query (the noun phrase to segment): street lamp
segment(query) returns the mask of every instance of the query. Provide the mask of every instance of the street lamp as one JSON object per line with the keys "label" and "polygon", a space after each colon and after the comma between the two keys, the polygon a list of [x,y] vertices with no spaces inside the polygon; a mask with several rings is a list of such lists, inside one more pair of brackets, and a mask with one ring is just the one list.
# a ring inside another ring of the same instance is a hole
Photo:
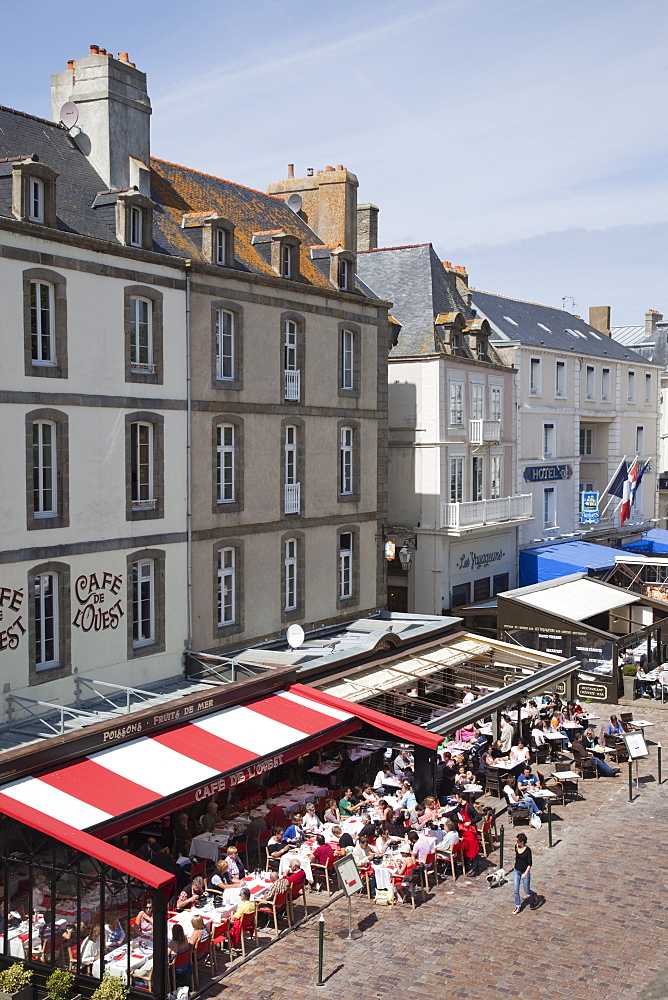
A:
{"label": "street lamp", "polygon": [[408,572],[411,568],[412,560],[411,554],[406,540],[400,549],[398,554],[401,566],[404,571]]}
{"label": "street lamp", "polygon": [[[412,564],[412,551],[417,549],[417,534],[413,535],[407,533],[411,530],[406,527],[392,527],[383,525],[381,531],[386,558],[391,562],[393,558],[398,557],[402,570],[407,573],[410,569]],[[397,552],[395,548],[395,544],[392,540],[392,536],[397,537],[403,537],[403,543]]]}

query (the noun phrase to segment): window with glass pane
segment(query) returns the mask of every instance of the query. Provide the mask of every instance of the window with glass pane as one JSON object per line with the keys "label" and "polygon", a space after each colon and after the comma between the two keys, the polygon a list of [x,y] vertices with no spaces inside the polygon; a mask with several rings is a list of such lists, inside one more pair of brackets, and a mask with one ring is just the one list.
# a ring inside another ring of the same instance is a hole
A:
{"label": "window with glass pane", "polygon": [[450,426],[463,426],[463,384],[458,382],[449,382],[449,422]]}
{"label": "window with glass pane", "polygon": [[54,293],[53,286],[45,282],[31,281],[30,288],[31,356],[34,365],[55,365],[56,361],[55,352]]}
{"label": "window with glass pane", "polygon": [[580,456],[591,456],[594,452],[594,443],[593,445],[594,429],[591,427],[580,427]]}
{"label": "window with glass pane", "polygon": [[476,601],[483,600],[490,597],[490,578],[486,577],[474,581],[473,586],[473,600]]}
{"label": "window with glass pane", "polygon": [[215,229],[215,260],[216,264],[223,266],[227,264],[227,249],[226,245],[227,237],[225,230],[219,229]]}
{"label": "window with glass pane", "polygon": [[555,518],[555,492],[554,488],[550,487],[544,489],[543,519],[545,528],[554,527],[556,523]]}
{"label": "window with glass pane", "polygon": [[35,516],[50,516],[57,514],[56,467],[56,426],[53,422],[40,421],[33,423],[33,504]]}
{"label": "window with glass pane", "polygon": [[155,576],[153,560],[143,560],[133,564],[133,646],[139,646],[155,642]]}
{"label": "window with glass pane", "polygon": [[566,364],[562,361],[556,361],[555,378],[555,396],[560,397],[566,397]]}
{"label": "window with glass pane", "polygon": [[601,393],[601,399],[604,401],[610,401],[610,368],[602,368]]}
{"label": "window with glass pane", "polygon": [[652,377],[651,373],[645,373],[645,404],[651,404],[652,400]]}
{"label": "window with glass pane", "polygon": [[235,623],[236,588],[235,583],[235,548],[224,548],[219,551],[218,564],[218,585],[217,604],[218,626],[221,627]]}
{"label": "window with glass pane", "polygon": [[490,399],[491,419],[497,421],[501,420],[501,386],[492,386],[490,390]]}
{"label": "window with glass pane", "polygon": [[555,427],[553,423],[545,423],[543,426],[543,453],[544,457],[553,457],[555,454]]}
{"label": "window with glass pane", "polygon": [[627,402],[635,402],[635,372],[629,370],[627,377]]}
{"label": "window with glass pane", "polygon": [[585,391],[586,400],[593,400],[595,395],[595,391],[594,387],[595,383],[595,373],[594,366],[586,366]]}
{"label": "window with glass pane", "polygon": [[352,389],[354,376],[353,362],[354,336],[353,332],[348,330],[341,331],[341,389]]}
{"label": "window with glass pane", "polygon": [[218,310],[216,316],[216,329],[217,379],[234,379],[234,314],[225,310]]}
{"label": "window with glass pane", "polygon": [[635,443],[635,451],[637,456],[642,457],[644,452],[644,426],[636,426]]}
{"label": "window with glass pane", "polygon": [[143,216],[142,209],[135,206],[131,208],[130,225],[130,242],[132,246],[138,247],[142,247],[143,227]]}
{"label": "window with glass pane", "polygon": [[472,459],[472,501],[478,501],[483,499],[483,460],[481,456],[474,456]]}
{"label": "window with glass pane", "polygon": [[35,656],[35,665],[38,670],[55,667],[59,664],[58,641],[58,578],[56,573],[43,573],[35,576],[34,587]]}
{"label": "window with glass pane", "polygon": [[540,359],[532,358],[530,361],[530,394],[535,395],[540,394]]}
{"label": "window with glass pane", "polygon": [[131,425],[131,498],[134,503],[153,501],[153,428],[151,424],[138,422]]}
{"label": "window with glass pane", "polygon": [[35,178],[30,178],[29,183],[29,213],[28,215],[29,221],[44,222],[44,184],[42,180]]}
{"label": "window with glass pane", "polygon": [[282,268],[281,270],[282,276],[288,279],[292,277],[292,247],[289,245],[283,245],[281,255],[282,263]]}
{"label": "window with glass pane", "polygon": [[340,260],[338,266],[338,282],[340,290],[350,290],[351,280],[351,265],[349,261],[345,260]]}
{"label": "window with glass pane", "polygon": [[297,323],[289,320],[285,322],[284,335],[284,364],[285,370],[293,371],[297,369]]}
{"label": "window with glass pane", "polygon": [[152,340],[152,303],[148,300],[140,298],[130,298],[131,347],[131,366],[153,366]]}
{"label": "window with glass pane", "polygon": [[490,499],[496,499],[501,497],[501,455],[492,455],[490,459]]}
{"label": "window with glass pane", "polygon": [[473,384],[471,390],[472,395],[471,398],[472,410],[471,415],[472,419],[483,419],[484,414],[483,410],[484,386],[479,384]]}
{"label": "window with glass pane", "polygon": [[296,441],[297,435],[297,429],[294,425],[285,426],[284,452],[285,454],[285,481],[286,485],[294,485],[297,481]]}
{"label": "window with glass pane", "polygon": [[285,567],[285,601],[284,605],[285,611],[291,611],[296,609],[297,605],[297,539],[288,539],[285,543],[284,565]]}
{"label": "window with glass pane", "polygon": [[463,500],[463,458],[460,457],[450,458],[450,503],[461,503]]}
{"label": "window with glass pane", "polygon": [[218,503],[234,502],[235,498],[234,479],[234,435],[235,429],[233,425],[217,425],[217,499]]}
{"label": "window with glass pane", "polygon": [[345,532],[340,535],[339,570],[339,599],[351,598],[352,594],[352,569],[353,547],[353,537],[351,532]]}
{"label": "window with glass pane", "polygon": [[353,494],[353,429],[349,427],[341,427],[340,446],[340,490],[341,494]]}

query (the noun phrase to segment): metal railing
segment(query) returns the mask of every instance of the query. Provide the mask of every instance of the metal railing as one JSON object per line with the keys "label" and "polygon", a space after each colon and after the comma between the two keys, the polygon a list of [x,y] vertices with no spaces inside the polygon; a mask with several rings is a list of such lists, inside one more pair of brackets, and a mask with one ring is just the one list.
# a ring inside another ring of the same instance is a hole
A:
{"label": "metal railing", "polygon": [[284,370],[284,399],[290,401],[300,401],[300,370]]}
{"label": "metal railing", "polygon": [[501,420],[469,419],[469,440],[472,445],[480,445],[499,442],[501,438]]}
{"label": "metal railing", "polygon": [[532,517],[532,494],[522,494],[517,496],[458,503],[441,502],[441,528],[459,529],[492,523]]}
{"label": "metal railing", "polygon": [[284,513],[289,514],[300,513],[300,483],[294,483],[290,484],[286,483],[284,489]]}

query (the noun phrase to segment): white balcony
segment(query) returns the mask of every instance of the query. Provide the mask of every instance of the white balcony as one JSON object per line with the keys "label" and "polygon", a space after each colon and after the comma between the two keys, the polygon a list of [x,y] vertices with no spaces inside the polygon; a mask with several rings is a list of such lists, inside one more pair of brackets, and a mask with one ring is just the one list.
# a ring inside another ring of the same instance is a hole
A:
{"label": "white balcony", "polygon": [[490,524],[528,519],[532,518],[532,494],[523,494],[509,497],[459,503],[441,502],[441,527],[455,534]]}
{"label": "white balcony", "polygon": [[284,514],[295,514],[300,512],[300,483],[286,483],[284,487]]}
{"label": "white balcony", "polygon": [[300,370],[284,370],[284,398],[288,401],[300,401]]}
{"label": "white balcony", "polygon": [[501,420],[494,420],[472,419],[469,422],[469,436],[470,444],[477,445],[496,443],[501,440]]}

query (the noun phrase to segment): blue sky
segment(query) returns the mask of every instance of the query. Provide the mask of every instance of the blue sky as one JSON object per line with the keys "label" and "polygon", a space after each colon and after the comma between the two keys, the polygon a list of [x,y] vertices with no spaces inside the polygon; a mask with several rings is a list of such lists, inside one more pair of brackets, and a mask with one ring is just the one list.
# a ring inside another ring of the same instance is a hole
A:
{"label": "blue sky", "polygon": [[0,103],[49,118],[49,75],[98,44],[113,52],[124,51],[148,76],[153,109],[153,154],[261,189],[284,176],[289,161],[301,177],[308,168],[343,163],[359,176],[359,199],[380,205],[380,244],[389,246],[432,241],[443,258],[468,267],[472,285],[559,306],[566,295],[582,316],[592,304],[611,304],[614,324],[640,323],[647,308],[668,312],[668,192],[665,119],[668,5],[662,0],[550,0],[342,0],[326,5],[306,0],[248,0],[244,6],[230,0],[75,2],[56,5],[34,0],[27,19],[24,4],[0,0],[5,45],[0,63]]}

